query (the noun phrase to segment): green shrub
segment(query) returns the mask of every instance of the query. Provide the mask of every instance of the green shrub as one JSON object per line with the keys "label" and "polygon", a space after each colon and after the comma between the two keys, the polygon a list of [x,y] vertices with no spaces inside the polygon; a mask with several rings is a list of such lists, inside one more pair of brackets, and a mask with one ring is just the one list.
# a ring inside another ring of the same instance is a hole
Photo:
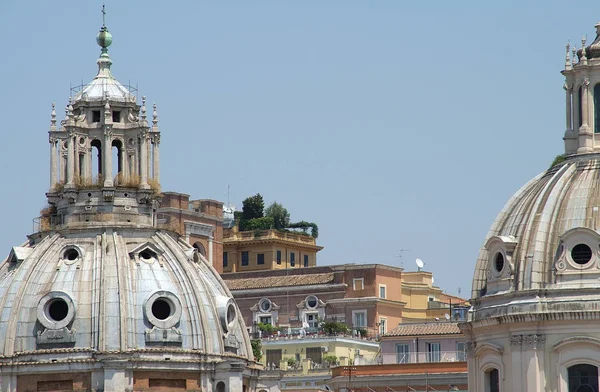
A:
{"label": "green shrub", "polygon": [[254,357],[257,362],[261,360],[262,358],[262,344],[260,340],[251,340],[251,344]]}

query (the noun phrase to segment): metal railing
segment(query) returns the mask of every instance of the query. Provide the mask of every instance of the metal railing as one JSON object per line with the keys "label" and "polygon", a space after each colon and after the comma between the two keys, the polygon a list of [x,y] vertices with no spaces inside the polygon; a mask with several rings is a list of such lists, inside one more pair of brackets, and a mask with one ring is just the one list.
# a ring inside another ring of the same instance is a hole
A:
{"label": "metal railing", "polygon": [[382,353],[375,360],[364,361],[367,363],[360,363],[365,365],[372,364],[398,364],[421,363],[450,362],[463,362],[467,360],[466,353],[463,351],[433,351],[431,352],[420,352],[398,353]]}
{"label": "metal railing", "polygon": [[343,333],[332,334],[326,332],[323,328],[317,327],[311,327],[307,328],[291,328],[279,330],[279,331],[270,333],[257,331],[252,333],[252,339],[261,339],[264,341],[297,339],[319,339],[342,338],[360,340],[375,341],[377,337],[376,334],[370,333],[366,327],[359,328],[362,329],[367,330],[367,334],[364,336],[354,330]]}

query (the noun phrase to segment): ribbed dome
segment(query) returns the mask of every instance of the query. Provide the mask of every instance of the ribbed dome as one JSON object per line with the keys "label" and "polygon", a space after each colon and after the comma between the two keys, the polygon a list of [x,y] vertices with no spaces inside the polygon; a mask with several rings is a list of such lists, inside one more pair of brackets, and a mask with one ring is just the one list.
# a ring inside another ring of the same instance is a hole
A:
{"label": "ribbed dome", "polygon": [[152,229],[125,229],[120,230],[76,230],[32,235],[33,245],[13,248],[10,257],[0,268],[0,356],[6,357],[26,352],[33,353],[46,349],[67,348],[94,353],[108,352],[135,353],[138,359],[143,359],[145,352],[164,351],[205,354],[206,360],[219,362],[219,358],[234,356],[252,360],[252,352],[241,316],[228,290],[213,268],[188,244],[176,240],[173,234]]}
{"label": "ribbed dome", "polygon": [[474,274],[472,298],[501,294],[517,291],[586,288],[598,287],[600,276],[600,153],[574,156],[542,173],[523,186],[508,202],[493,223],[478,258]]}

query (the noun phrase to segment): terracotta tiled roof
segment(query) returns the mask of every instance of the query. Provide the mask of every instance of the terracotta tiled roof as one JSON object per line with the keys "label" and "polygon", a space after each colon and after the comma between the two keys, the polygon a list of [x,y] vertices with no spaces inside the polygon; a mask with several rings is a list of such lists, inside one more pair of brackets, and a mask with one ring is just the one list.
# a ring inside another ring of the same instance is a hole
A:
{"label": "terracotta tiled roof", "polygon": [[441,322],[432,322],[430,323],[408,324],[400,324],[399,326],[385,334],[384,337],[393,336],[414,336],[437,335],[462,334],[457,323]]}
{"label": "terracotta tiled roof", "polygon": [[254,289],[276,287],[313,285],[330,283],[333,282],[334,273],[321,273],[319,274],[296,275],[256,278],[237,279],[225,280],[225,282],[230,290]]}

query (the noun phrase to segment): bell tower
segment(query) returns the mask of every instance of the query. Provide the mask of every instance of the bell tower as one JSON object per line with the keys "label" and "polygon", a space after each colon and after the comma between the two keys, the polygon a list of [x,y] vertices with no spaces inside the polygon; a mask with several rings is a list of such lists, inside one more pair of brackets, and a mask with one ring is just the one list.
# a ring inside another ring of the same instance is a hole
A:
{"label": "bell tower", "polygon": [[[111,225],[142,226],[153,225],[155,212],[160,193],[160,167],[159,154],[160,136],[156,103],[153,107],[151,123],[147,120],[146,98],[142,96],[141,105],[137,104],[136,89],[124,86],[115,79],[111,71],[112,60],[107,52],[113,38],[104,22],[95,40],[101,49],[97,74],[89,84],[74,89],[65,110],[65,118],[57,125],[55,108],[53,103],[49,133],[50,151],[50,189],[47,194],[49,206],[49,225],[69,228]],[[103,22],[105,14],[103,7]]]}

